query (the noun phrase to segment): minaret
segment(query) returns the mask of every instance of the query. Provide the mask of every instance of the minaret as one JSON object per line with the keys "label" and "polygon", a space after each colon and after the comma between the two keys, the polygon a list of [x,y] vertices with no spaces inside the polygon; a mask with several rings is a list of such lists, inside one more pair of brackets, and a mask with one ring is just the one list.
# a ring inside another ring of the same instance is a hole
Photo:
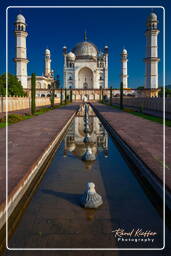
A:
{"label": "minaret", "polygon": [[14,59],[14,60],[16,64],[16,74],[17,78],[21,81],[21,86],[22,84],[23,88],[27,88],[27,63],[29,62],[27,58],[26,38],[28,35],[28,33],[26,31],[26,26],[25,19],[23,15],[19,14],[16,19],[15,26],[16,45],[16,56]]}
{"label": "minaret", "polygon": [[157,42],[159,31],[157,28],[158,20],[157,21],[157,16],[155,13],[151,13],[148,18],[147,21],[147,28],[145,33],[146,39],[146,58],[144,59],[145,61],[145,88],[149,89],[158,88],[158,63],[160,59],[158,57],[158,42]]}
{"label": "minaret", "polygon": [[122,65],[121,74],[121,82],[123,82],[123,88],[128,88],[128,70],[127,66],[128,58],[127,50],[125,49],[123,49],[121,55],[121,61]]}
{"label": "minaret", "polygon": [[67,86],[66,74],[67,64],[67,47],[65,46],[63,46],[63,50],[64,62],[64,88],[68,87]]}
{"label": "minaret", "polygon": [[51,75],[51,57],[50,59],[51,56],[50,51],[51,50],[47,49],[45,51],[45,68],[44,73],[45,77],[50,77]]}
{"label": "minaret", "polygon": [[104,48],[105,60],[105,73],[104,77],[105,79],[104,84],[104,88],[108,88],[108,48],[107,44]]}

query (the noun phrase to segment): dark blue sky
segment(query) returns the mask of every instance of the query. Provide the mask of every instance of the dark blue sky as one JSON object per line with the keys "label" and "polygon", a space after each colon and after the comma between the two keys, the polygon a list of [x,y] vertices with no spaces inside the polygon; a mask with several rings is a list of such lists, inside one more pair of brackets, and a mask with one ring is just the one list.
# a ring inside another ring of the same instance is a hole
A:
{"label": "dark blue sky", "polygon": [[[128,67],[129,81],[129,87],[135,88],[144,84],[144,79],[145,67],[143,59],[145,56],[145,37],[144,35],[147,15],[151,12],[151,8],[130,8],[114,9],[110,8],[102,9],[89,9],[85,8],[73,9],[63,9],[47,8],[45,9],[21,8],[9,9],[8,30],[9,28],[9,72],[15,73],[15,65],[12,59],[15,55],[15,50],[14,23],[17,14],[21,12],[25,17],[27,24],[27,30],[29,34],[27,40],[27,53],[30,61],[28,65],[28,74],[34,72],[38,75],[42,75],[44,64],[44,51],[46,47],[50,48],[52,56],[52,67],[55,71],[55,73],[60,75],[61,80],[63,80],[63,63],[62,48],[65,44],[70,51],[75,44],[83,40],[83,34],[85,29],[87,30],[88,40],[94,43],[101,50],[106,43],[109,47],[109,86],[118,87],[121,64],[120,63],[120,53],[124,45],[128,51],[129,57]],[[42,1],[10,1],[9,4],[4,2],[4,6],[1,7],[4,15],[5,7],[11,5],[68,5],[89,5],[89,1]],[[159,37],[159,56],[161,60],[159,64],[159,85],[163,84],[162,76],[163,72],[163,10],[159,8],[152,9],[158,14],[160,32]],[[163,5],[164,1],[128,1],[91,1],[91,5],[138,5],[146,5],[150,6]],[[169,50],[166,56],[166,84],[171,84],[170,63],[171,55]],[[169,43],[171,43],[170,35],[167,30],[166,37],[166,49],[168,49]],[[166,5],[166,29],[169,22],[168,17],[169,7]],[[2,55],[5,59],[5,40],[1,44],[3,50]],[[5,72],[5,61],[1,67],[0,73]]]}

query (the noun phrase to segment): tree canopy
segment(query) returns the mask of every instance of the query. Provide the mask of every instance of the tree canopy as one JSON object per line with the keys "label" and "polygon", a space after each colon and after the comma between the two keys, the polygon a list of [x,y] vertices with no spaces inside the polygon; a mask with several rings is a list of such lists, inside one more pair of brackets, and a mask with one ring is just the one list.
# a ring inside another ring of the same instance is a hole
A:
{"label": "tree canopy", "polygon": [[61,88],[60,87],[60,78],[58,74],[55,81],[56,90],[57,89]]}
{"label": "tree canopy", "polygon": [[[24,96],[27,94],[24,91],[20,81],[18,79],[15,75],[8,73],[8,96]],[[6,73],[5,73],[1,75],[0,76],[0,95],[5,96],[6,94]]]}
{"label": "tree canopy", "polygon": [[[167,85],[165,88],[165,97],[171,97],[171,90]],[[163,96],[164,88],[162,87],[160,87],[159,96],[162,97]]]}
{"label": "tree canopy", "polygon": [[135,89],[142,90],[144,89],[144,86],[140,86]]}

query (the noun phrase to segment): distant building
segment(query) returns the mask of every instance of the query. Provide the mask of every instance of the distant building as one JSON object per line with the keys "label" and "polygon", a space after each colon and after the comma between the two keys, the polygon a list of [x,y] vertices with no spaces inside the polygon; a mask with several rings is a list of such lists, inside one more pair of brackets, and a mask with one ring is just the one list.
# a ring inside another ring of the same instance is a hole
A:
{"label": "distant building", "polygon": [[[67,47],[63,46],[64,66],[64,88],[83,89],[99,89],[101,88],[108,89],[108,46],[105,46],[103,52],[98,50],[97,46],[87,40],[87,36],[85,32],[83,41],[79,43],[69,52],[67,52]],[[147,22],[147,28],[145,33],[146,37],[146,56],[144,60],[145,62],[145,84],[144,86],[147,96],[152,95],[148,93],[148,89],[154,90],[158,88],[158,63],[160,60],[158,57],[158,37],[159,31],[157,26],[158,22],[157,16],[155,13],[151,13],[148,17]],[[26,22],[23,15],[19,14],[16,18],[15,26],[16,46],[16,55],[14,59],[16,66],[16,76],[21,82],[24,89],[31,89],[31,76],[28,76],[27,69],[27,65],[29,61],[27,57],[27,50],[26,39],[28,35],[26,28]],[[49,49],[46,49],[44,56],[44,71],[42,76],[36,76],[36,89],[40,90],[38,96],[45,96],[50,95],[48,91],[54,81],[54,75],[51,69],[51,54]],[[128,90],[128,70],[127,66],[128,58],[127,50],[123,49],[121,56],[122,67],[121,68],[121,82],[123,82],[123,88]]]}

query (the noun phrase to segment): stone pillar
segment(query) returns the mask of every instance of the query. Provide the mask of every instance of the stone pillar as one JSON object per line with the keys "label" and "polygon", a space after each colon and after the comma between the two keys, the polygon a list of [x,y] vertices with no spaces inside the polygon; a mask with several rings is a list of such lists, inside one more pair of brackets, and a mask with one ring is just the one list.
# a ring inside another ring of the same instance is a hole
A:
{"label": "stone pillar", "polygon": [[145,63],[145,88],[148,89],[157,89],[158,87],[158,63],[160,59],[158,57],[158,42],[157,42],[159,31],[157,28],[158,20],[157,21],[157,16],[155,13],[151,13],[148,18],[147,21],[147,28],[145,33],[146,39],[146,58],[144,59]]}
{"label": "stone pillar", "polygon": [[22,84],[23,88],[28,88],[27,83],[27,63],[29,62],[27,58],[26,37],[27,39],[28,34],[26,31],[26,24],[25,19],[23,15],[19,14],[16,19],[15,26],[16,45],[16,58],[15,56],[14,61],[16,64],[16,74],[17,78],[21,81],[21,86]]}
{"label": "stone pillar", "polygon": [[108,87],[108,46],[106,46],[104,47],[105,57],[105,64],[104,79],[104,88],[107,89]]}
{"label": "stone pillar", "polygon": [[63,48],[64,63],[64,79],[63,77],[64,81],[64,88],[67,88],[67,80],[66,76],[67,62],[66,57],[67,59],[67,48],[65,45]]}
{"label": "stone pillar", "polygon": [[128,88],[128,71],[127,67],[128,57],[127,50],[125,49],[123,49],[121,55],[121,61],[122,65],[121,72],[121,81],[123,84],[123,88]]}
{"label": "stone pillar", "polygon": [[51,77],[51,58],[50,51],[51,50],[47,49],[45,51],[45,58],[44,62],[45,60],[45,64],[44,73],[45,77]]}

